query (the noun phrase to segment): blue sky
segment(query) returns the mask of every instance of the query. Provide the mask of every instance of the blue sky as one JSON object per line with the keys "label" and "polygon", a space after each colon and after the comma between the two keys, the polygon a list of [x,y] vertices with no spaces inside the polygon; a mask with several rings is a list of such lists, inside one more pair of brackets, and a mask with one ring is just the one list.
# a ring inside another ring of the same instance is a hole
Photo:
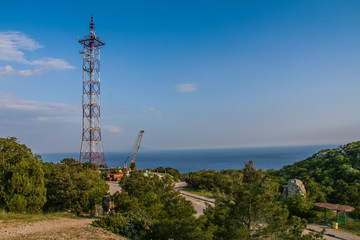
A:
{"label": "blue sky", "polygon": [[82,57],[79,53],[81,46],[76,40],[88,34],[89,16],[94,15],[96,34],[106,43],[101,52],[101,102],[103,147],[105,151],[128,151],[133,145],[139,130],[145,130],[142,146],[145,150],[303,145],[322,144],[343,144],[360,139],[359,89],[360,39],[360,1],[354,1],[187,1],[173,1],[2,1],[0,19],[0,137],[14,136],[38,153],[51,152],[76,152],[80,150],[81,132]]}

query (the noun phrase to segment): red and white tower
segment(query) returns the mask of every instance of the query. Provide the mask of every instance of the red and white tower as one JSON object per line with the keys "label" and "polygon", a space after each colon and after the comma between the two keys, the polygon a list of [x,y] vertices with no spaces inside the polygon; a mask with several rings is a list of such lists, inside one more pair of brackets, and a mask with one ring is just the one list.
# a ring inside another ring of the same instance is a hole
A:
{"label": "red and white tower", "polygon": [[95,25],[93,21],[93,17],[91,17],[90,30],[90,34],[78,42],[83,45],[83,50],[79,53],[83,54],[83,95],[82,99],[83,115],[83,122],[82,141],[80,155],[80,162],[84,162],[88,161],[106,167],[102,143],[100,123],[100,48],[106,44],[95,35]]}

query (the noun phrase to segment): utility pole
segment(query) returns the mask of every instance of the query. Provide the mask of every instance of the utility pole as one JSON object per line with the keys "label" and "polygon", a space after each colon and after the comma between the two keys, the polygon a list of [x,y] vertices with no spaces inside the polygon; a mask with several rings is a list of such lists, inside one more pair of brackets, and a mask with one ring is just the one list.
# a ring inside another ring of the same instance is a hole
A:
{"label": "utility pole", "polygon": [[82,140],[80,154],[80,162],[82,163],[87,161],[99,165],[106,167],[102,143],[100,123],[100,48],[105,45],[95,33],[95,25],[93,21],[93,17],[91,16],[90,30],[89,35],[84,37],[84,39],[78,41],[83,46],[83,50],[79,53],[83,54],[83,89],[82,102],[83,116],[82,127],[83,125],[82,134]]}

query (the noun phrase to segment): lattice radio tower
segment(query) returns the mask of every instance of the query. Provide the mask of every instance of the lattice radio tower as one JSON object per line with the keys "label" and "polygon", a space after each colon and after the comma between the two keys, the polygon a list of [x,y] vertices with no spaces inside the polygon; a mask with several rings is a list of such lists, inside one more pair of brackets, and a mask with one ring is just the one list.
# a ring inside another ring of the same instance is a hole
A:
{"label": "lattice radio tower", "polygon": [[83,45],[83,50],[79,53],[83,54],[83,95],[82,99],[83,115],[83,122],[82,141],[80,155],[80,162],[84,162],[88,161],[106,167],[102,143],[100,123],[100,48],[106,44],[95,35],[95,25],[93,21],[93,17],[91,17],[90,30],[90,34],[78,42]]}

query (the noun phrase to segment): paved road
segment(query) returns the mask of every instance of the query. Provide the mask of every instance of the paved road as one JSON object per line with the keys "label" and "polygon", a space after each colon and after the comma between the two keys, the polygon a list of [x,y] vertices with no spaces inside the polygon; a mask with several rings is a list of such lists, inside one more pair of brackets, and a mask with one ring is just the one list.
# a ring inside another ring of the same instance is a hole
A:
{"label": "paved road", "polygon": [[109,191],[112,196],[115,192],[121,192],[121,188],[118,182],[116,181],[107,181],[107,185],[108,184],[110,188]]}
{"label": "paved road", "polygon": [[191,202],[192,202],[193,206],[197,213],[195,215],[196,218],[202,215],[203,215],[204,210],[207,208],[207,204],[214,206],[215,200],[213,199],[206,198],[201,196],[189,193],[184,191],[180,191],[180,194],[187,200]]}
{"label": "paved road", "polygon": [[180,193],[186,200],[191,201],[197,213],[194,215],[197,217],[203,215],[203,211],[207,208],[207,204],[214,206],[215,201],[216,200],[205,197],[187,192],[182,190],[183,186],[184,187],[188,185],[184,182],[180,182],[175,184],[175,189],[180,191]]}
{"label": "paved road", "polygon": [[321,232],[324,227],[326,231],[324,237],[324,238],[330,240],[360,240],[360,237],[350,233],[337,229],[333,229],[332,227],[326,226],[317,225],[313,224],[309,224],[304,232],[305,234],[312,230],[317,232]]}

